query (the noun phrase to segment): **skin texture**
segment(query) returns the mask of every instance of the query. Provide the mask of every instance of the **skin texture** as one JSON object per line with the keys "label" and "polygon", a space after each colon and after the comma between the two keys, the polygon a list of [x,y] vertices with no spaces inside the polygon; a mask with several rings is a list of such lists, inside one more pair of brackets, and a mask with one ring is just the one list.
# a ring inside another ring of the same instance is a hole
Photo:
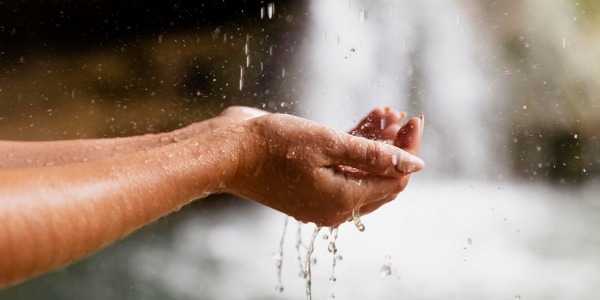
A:
{"label": "skin texture", "polygon": [[393,199],[408,184],[408,175],[423,168],[423,162],[415,156],[420,146],[422,119],[414,118],[400,129],[403,114],[396,111],[376,109],[349,134],[294,116],[274,114],[242,107],[226,109],[221,116],[168,133],[116,139],[39,142],[0,142],[0,157],[7,158],[0,169],[0,236],[0,286],[8,285],[68,263],[100,248],[161,217],[179,209],[193,200],[203,198],[210,194],[226,192],[248,198],[285,213],[304,222],[313,222],[321,226],[337,226],[348,219],[353,209],[368,213]]}

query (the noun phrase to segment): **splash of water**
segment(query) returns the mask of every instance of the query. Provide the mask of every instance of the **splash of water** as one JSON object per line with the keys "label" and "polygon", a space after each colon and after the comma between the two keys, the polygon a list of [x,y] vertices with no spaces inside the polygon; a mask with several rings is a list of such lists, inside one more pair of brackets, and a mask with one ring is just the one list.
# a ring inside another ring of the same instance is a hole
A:
{"label": "splash of water", "polygon": [[306,288],[305,286],[307,298],[309,300],[313,299],[312,298],[312,293],[311,295],[312,290],[311,273],[311,257],[314,250],[314,245],[315,239],[322,227],[316,227],[313,232],[310,242],[308,246],[304,263],[305,265],[304,273],[307,275],[305,275],[306,283]]}
{"label": "splash of water", "polygon": [[282,293],[284,289],[282,282],[282,276],[283,254],[283,248],[288,222],[288,218],[286,217],[284,222],[283,231],[279,246],[279,250],[276,254],[276,262],[277,274],[278,282],[275,288],[277,292]]}
{"label": "splash of water", "polygon": [[303,268],[301,255],[300,248],[303,245],[302,240],[302,223],[298,222],[297,232],[297,236],[295,248],[296,248],[297,259],[299,266],[300,273],[299,274],[301,278],[305,278],[305,272],[303,272]]}

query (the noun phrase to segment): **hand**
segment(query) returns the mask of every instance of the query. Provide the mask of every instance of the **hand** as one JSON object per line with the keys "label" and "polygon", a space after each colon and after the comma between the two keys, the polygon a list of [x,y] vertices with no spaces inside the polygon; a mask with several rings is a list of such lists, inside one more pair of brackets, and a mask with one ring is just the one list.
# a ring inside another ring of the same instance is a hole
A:
{"label": "hand", "polygon": [[[243,130],[241,155],[236,174],[226,188],[227,192],[250,198],[305,222],[313,222],[320,226],[337,226],[348,219],[353,209],[387,200],[401,191],[406,183],[401,177],[424,168],[424,164],[420,159],[397,147],[344,133],[298,117],[278,114],[272,114],[246,121],[241,129],[236,127],[235,132]],[[340,165],[351,167],[352,169],[339,168]]]}
{"label": "hand", "polygon": [[384,109],[378,108],[374,110],[362,120],[358,124],[355,128],[350,131],[349,133],[356,136],[363,137],[373,140],[383,141],[391,143],[394,139],[400,129],[400,122],[406,117],[406,113],[387,108]]}
{"label": "hand", "polygon": [[[422,114],[419,118],[412,118],[403,126],[398,130],[393,140],[393,145],[400,148],[413,155],[418,155],[421,145],[421,140],[424,127],[424,118]],[[383,205],[395,199],[402,190],[401,189],[398,193],[392,194],[387,198],[382,200],[373,202],[365,205],[360,208],[360,214],[363,215],[367,214],[377,209]],[[410,174],[398,177],[401,187],[406,187],[409,181]]]}

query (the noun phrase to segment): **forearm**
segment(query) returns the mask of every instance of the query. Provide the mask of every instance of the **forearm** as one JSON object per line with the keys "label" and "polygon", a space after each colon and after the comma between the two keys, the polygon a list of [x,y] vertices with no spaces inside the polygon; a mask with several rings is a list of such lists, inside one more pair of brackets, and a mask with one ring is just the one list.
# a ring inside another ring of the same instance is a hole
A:
{"label": "forearm", "polygon": [[204,123],[196,124],[193,129],[189,127],[170,132],[117,138],[95,139],[66,140],[34,142],[8,141],[0,141],[0,169],[26,168],[54,166],[92,161],[125,155],[136,152],[163,146],[194,137],[211,131],[209,125]]}
{"label": "forearm", "polygon": [[0,286],[61,266],[120,238],[138,228],[177,209],[193,200],[221,190],[237,165],[235,134],[218,132],[200,138],[192,139],[172,145],[105,160],[57,167],[0,171],[0,225]]}
{"label": "forearm", "polygon": [[143,151],[189,139],[207,134],[218,128],[222,128],[233,123],[253,118],[267,114],[267,112],[246,107],[229,107],[218,116],[199,122],[194,123],[174,131],[162,133],[119,138],[70,140],[39,142],[22,142],[0,141],[0,169],[8,169],[55,166],[75,163],[86,162],[125,155],[138,151]]}

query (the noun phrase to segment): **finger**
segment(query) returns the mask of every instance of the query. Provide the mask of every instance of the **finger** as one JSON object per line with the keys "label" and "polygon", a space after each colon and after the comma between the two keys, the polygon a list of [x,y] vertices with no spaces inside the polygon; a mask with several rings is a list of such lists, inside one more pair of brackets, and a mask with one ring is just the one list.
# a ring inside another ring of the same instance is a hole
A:
{"label": "finger", "polygon": [[405,118],[407,114],[405,112],[401,112],[392,109],[386,108],[384,118],[385,126],[389,126],[391,125],[398,124]]}
{"label": "finger", "polygon": [[360,208],[360,215],[363,216],[369,214],[378,209],[385,204],[386,204],[389,202],[386,198],[386,200],[382,200],[374,202],[364,205]]}
{"label": "finger", "polygon": [[357,199],[354,207],[358,208],[368,204],[387,200],[401,192],[405,186],[403,181],[393,177],[388,177],[374,176],[368,173],[358,171],[360,172],[351,172],[343,174],[343,180],[344,190],[351,192],[350,198]]}
{"label": "finger", "polygon": [[401,128],[398,124],[394,124],[387,127],[380,133],[378,138],[379,140],[388,141],[393,141]]}
{"label": "finger", "polygon": [[325,150],[329,157],[331,165],[344,165],[356,168],[370,173],[374,175],[398,177],[397,176],[419,171],[424,167],[423,161],[419,158],[395,146],[358,137],[347,134],[341,132],[337,132],[337,137],[341,142],[334,146]]}
{"label": "finger", "polygon": [[381,125],[384,117],[384,111],[379,108],[375,109],[364,118],[360,121],[356,127],[350,131],[350,134],[357,136],[365,137],[370,139],[374,139],[382,129]]}
{"label": "finger", "polygon": [[406,176],[402,177],[400,185],[401,186],[401,190],[399,192],[391,194],[387,197],[382,200],[373,201],[365,203],[360,209],[360,213],[361,215],[365,215],[370,213],[378,209],[385,204],[389,203],[397,198],[399,193],[403,191],[406,187],[408,183],[409,179],[410,176]]}
{"label": "finger", "polygon": [[424,123],[424,118],[422,115],[418,118],[412,118],[399,130],[393,143],[393,145],[402,149],[414,155],[418,155],[421,145],[421,141],[422,131]]}

